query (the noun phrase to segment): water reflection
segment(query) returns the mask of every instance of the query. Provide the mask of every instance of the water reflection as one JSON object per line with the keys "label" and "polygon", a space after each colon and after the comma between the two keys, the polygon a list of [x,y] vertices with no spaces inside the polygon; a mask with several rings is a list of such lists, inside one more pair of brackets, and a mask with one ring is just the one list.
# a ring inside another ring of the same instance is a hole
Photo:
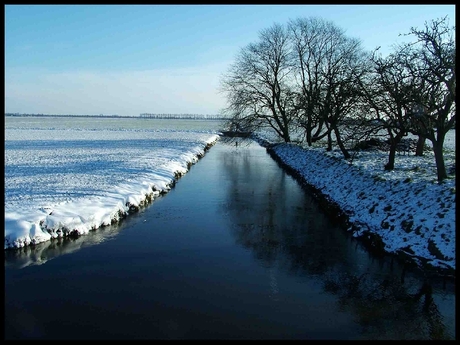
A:
{"label": "water reflection", "polygon": [[[319,209],[316,202],[292,179],[274,164],[257,164],[257,159],[262,157],[265,153],[241,147],[236,150],[221,151],[222,159],[225,163],[225,178],[229,179],[229,189],[223,211],[227,212],[235,225],[232,230],[236,243],[252,251],[256,259],[270,271],[270,299],[277,300],[278,290],[276,276],[276,268],[306,279],[321,279],[324,293],[336,295],[339,310],[351,313],[361,328],[361,338],[366,339],[455,339],[455,316],[445,312],[446,318],[440,311],[440,306],[447,306],[453,313],[452,300],[455,304],[455,283],[449,283],[447,287],[438,281],[429,281],[399,265],[389,258],[377,258],[370,254],[355,240],[338,227],[333,225]],[[258,181],[251,184],[247,181]]]}
{"label": "water reflection", "polygon": [[60,256],[73,253],[83,248],[99,244],[117,236],[121,229],[120,224],[114,224],[112,225],[100,228],[85,235],[75,238],[71,237],[67,237],[56,239],[38,244],[34,246],[27,246],[23,248],[15,249],[9,249],[4,251],[5,263],[5,267],[21,269],[30,266],[44,264],[50,260]]}
{"label": "water reflection", "polygon": [[368,339],[453,339],[453,334],[447,328],[433,296],[432,286],[428,282],[411,281],[410,285],[403,285],[397,277],[387,274],[377,279],[367,273],[359,275],[342,272],[335,272],[324,277],[324,290],[337,296],[341,310],[350,311],[361,326],[363,335]]}
{"label": "water reflection", "polygon": [[[57,260],[40,268],[21,271],[7,270],[5,289],[8,337],[87,338],[161,338],[214,339],[218,338],[363,339],[453,339],[455,335],[455,284],[448,284],[444,287],[423,279],[386,258],[374,258],[356,241],[331,223],[319,209],[315,201],[258,146],[234,145],[225,149],[218,146],[209,153],[212,158],[202,163],[178,192],[164,199],[155,212],[145,214],[138,223],[147,225],[128,229],[124,226],[104,228],[73,240],[45,244],[10,255],[5,261],[5,265],[31,266],[111,238],[115,240],[68,260]],[[189,202],[199,194],[196,204]],[[24,327],[31,326],[29,335]],[[127,235],[118,232],[126,228]],[[200,180],[210,185],[200,185]]]}
{"label": "water reflection", "polygon": [[[319,209],[316,201],[307,196],[296,182],[287,175],[275,164],[255,164],[256,159],[267,159],[265,151],[255,151],[250,148],[226,151],[221,153],[225,162],[227,178],[230,180],[226,203],[223,207],[233,219],[233,232],[237,243],[253,251],[258,260],[268,267],[286,256],[290,258],[288,267],[293,273],[312,274],[321,274],[327,272],[329,268],[346,260],[349,266],[354,263],[347,252],[349,248],[349,238],[337,230]],[[258,181],[255,185],[247,181]],[[257,152],[261,157],[254,156]]]}

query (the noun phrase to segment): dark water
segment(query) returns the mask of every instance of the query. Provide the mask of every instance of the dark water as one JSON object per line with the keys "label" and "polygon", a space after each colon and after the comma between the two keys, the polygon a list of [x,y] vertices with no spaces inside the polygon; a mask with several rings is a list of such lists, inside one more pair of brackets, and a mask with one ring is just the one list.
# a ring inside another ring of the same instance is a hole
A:
{"label": "dark water", "polygon": [[256,144],[236,147],[219,142],[180,180],[172,191],[145,209],[117,225],[101,229],[77,239],[38,245],[35,249],[5,252],[5,338],[88,339],[430,339],[455,339],[455,288],[452,283],[432,283],[432,294],[425,294],[423,279],[409,272],[403,273],[402,268],[388,259],[378,260],[327,219],[310,196],[268,156],[264,149]]}

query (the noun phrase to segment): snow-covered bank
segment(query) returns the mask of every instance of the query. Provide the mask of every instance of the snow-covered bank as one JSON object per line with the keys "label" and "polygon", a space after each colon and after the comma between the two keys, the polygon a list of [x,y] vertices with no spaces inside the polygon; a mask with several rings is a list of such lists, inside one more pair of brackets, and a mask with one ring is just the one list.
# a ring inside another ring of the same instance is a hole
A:
{"label": "snow-covered bank", "polygon": [[[441,184],[437,183],[433,156],[432,152],[427,152],[424,157],[402,155],[396,157],[395,171],[383,171],[388,154],[380,151],[357,151],[352,162],[346,161],[339,151],[326,152],[324,148],[305,148],[292,144],[277,144],[270,146],[269,151],[283,164],[309,185],[313,187],[332,203],[338,206],[348,219],[348,230],[356,237],[371,240],[372,244],[388,253],[395,254],[421,267],[439,269],[450,274],[455,274],[456,263],[455,202],[455,176],[453,175]],[[446,168],[455,164],[455,149],[446,153]]]}
{"label": "snow-covered bank", "polygon": [[[196,130],[158,129],[159,122],[99,122],[95,120],[69,123],[55,120],[51,122],[32,121],[7,121],[5,127],[5,249],[43,242],[73,231],[84,234],[103,225],[115,222],[161,193],[167,192],[178,176],[187,172],[190,165],[196,162],[208,146],[214,144],[219,137],[217,130]],[[350,225],[348,229],[354,236],[371,239],[375,246],[390,253],[400,253],[412,258],[421,265],[427,263],[435,267],[455,270],[455,130],[446,139],[445,163],[451,177],[441,184],[437,183],[433,152],[427,151],[424,157],[397,155],[394,172],[382,170],[389,154],[378,150],[354,152],[352,162],[344,160],[340,151],[325,152],[324,147],[302,148],[296,145],[279,144],[272,146],[273,154],[342,210]],[[269,143],[267,135],[264,143]]]}
{"label": "snow-covered bank", "polygon": [[53,137],[50,141],[46,136],[50,134],[50,130],[13,128],[6,131],[5,146],[5,225],[4,248],[18,248],[50,240],[61,236],[86,234],[91,230],[116,222],[133,210],[149,202],[161,194],[168,192],[178,177],[186,173],[191,165],[204,155],[206,150],[218,140],[219,135],[210,131],[197,132],[191,131],[141,131],[121,130],[117,131],[71,130],[50,129]]}

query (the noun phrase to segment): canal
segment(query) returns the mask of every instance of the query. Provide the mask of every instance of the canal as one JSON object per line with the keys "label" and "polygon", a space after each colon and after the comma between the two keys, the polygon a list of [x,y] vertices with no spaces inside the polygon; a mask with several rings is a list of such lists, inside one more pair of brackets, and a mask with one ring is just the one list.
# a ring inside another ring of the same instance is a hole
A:
{"label": "canal", "polygon": [[455,339],[455,285],[451,282],[427,282],[415,272],[407,271],[389,258],[375,258],[322,213],[315,200],[256,143],[237,146],[220,141],[182,178],[170,192],[119,224],[97,230],[86,236],[38,245],[34,248],[5,252],[5,339],[348,339]]}

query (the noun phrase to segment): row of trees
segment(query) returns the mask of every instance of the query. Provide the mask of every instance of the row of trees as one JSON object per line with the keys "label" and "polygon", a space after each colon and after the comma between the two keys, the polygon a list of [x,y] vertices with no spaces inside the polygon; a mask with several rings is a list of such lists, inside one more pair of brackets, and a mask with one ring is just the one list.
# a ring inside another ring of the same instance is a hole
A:
{"label": "row of trees", "polygon": [[438,181],[445,179],[447,174],[443,156],[443,146],[446,133],[454,127],[456,114],[455,41],[455,27],[449,27],[447,17],[425,24],[424,29],[411,28],[407,36],[412,38],[411,42],[395,46],[392,53],[384,57],[376,50],[369,52],[363,49],[360,40],[346,36],[344,31],[331,22],[318,18],[301,18],[289,21],[286,25],[276,24],[260,32],[258,42],[250,44],[242,49],[221,81],[222,91],[226,94],[228,105],[222,112],[230,118],[229,122],[247,131],[255,131],[265,128],[272,128],[282,140],[289,143],[294,132],[300,131],[308,146],[323,138],[327,138],[327,149],[331,150],[334,143],[339,147],[345,158],[351,157],[347,143],[368,138],[384,130],[390,145],[389,159],[384,169],[393,170],[397,144],[409,133],[418,136],[419,142],[416,154],[422,155],[426,138],[432,142],[437,168]]}

